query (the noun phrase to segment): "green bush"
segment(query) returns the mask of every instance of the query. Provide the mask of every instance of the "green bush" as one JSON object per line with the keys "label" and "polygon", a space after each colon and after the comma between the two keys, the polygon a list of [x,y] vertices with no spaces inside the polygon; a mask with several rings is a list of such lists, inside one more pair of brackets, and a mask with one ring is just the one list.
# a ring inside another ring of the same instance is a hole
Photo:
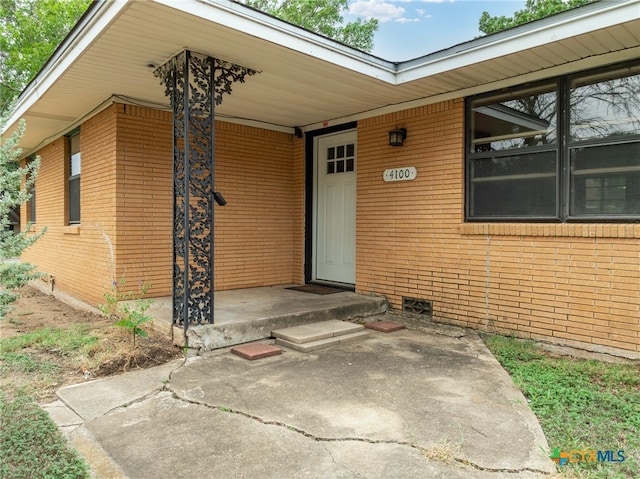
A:
{"label": "green bush", "polygon": [[[13,209],[26,203],[31,198],[31,191],[36,178],[40,163],[40,159],[36,157],[21,167],[20,162],[22,150],[17,146],[25,130],[25,123],[21,121],[17,130],[5,138],[0,136],[0,319],[3,319],[9,309],[9,305],[19,297],[14,291],[39,275],[34,272],[35,267],[30,264],[13,261],[10,259],[20,256],[22,252],[37,240],[44,232],[34,235],[28,233],[31,227],[30,223],[21,231],[15,234],[10,228],[10,214]],[[6,116],[0,117],[0,132],[6,123]]]}

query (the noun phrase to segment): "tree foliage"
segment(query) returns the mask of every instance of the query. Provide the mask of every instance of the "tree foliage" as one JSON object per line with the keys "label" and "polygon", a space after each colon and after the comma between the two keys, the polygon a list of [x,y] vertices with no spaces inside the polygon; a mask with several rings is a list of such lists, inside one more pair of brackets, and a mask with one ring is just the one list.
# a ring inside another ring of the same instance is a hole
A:
{"label": "tree foliage", "polygon": [[364,21],[360,19],[354,22],[344,23],[342,13],[348,9],[348,0],[246,0],[247,5],[314,32],[328,37],[355,48],[369,52],[373,49],[373,38],[378,28],[378,21],[374,18]]}
{"label": "tree foliage", "polygon": [[524,8],[515,12],[512,17],[500,16],[492,16],[485,10],[479,20],[479,30],[485,34],[491,34],[526,23],[587,4],[595,0],[527,0]]}
{"label": "tree foliage", "polygon": [[0,0],[0,112],[6,111],[12,101],[38,72],[87,8],[91,0]]}
{"label": "tree foliage", "polygon": [[[17,146],[24,132],[25,124],[21,121],[16,131],[6,137],[0,136],[0,320],[4,317],[9,304],[17,299],[17,295],[13,290],[22,286],[38,275],[32,271],[36,268],[32,264],[16,262],[12,260],[39,238],[42,233],[35,235],[29,235],[30,223],[22,231],[15,234],[9,229],[10,223],[10,212],[18,206],[26,203],[30,197],[40,163],[39,157],[34,158],[22,167],[19,162],[22,153],[21,149]],[[0,132],[4,126],[6,120],[4,116],[0,120]]]}

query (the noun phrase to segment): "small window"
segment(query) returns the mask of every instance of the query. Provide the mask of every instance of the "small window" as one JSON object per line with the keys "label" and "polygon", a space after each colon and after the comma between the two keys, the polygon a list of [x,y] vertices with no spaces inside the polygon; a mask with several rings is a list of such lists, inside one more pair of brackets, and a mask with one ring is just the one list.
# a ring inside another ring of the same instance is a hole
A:
{"label": "small window", "polygon": [[34,183],[31,189],[31,196],[28,203],[28,210],[29,216],[28,221],[35,223],[36,221],[36,188],[35,183]]}
{"label": "small window", "polygon": [[[32,223],[36,223],[36,184],[37,183],[33,182],[30,193],[31,193],[30,199],[28,201],[27,208],[28,218],[27,220]],[[33,161],[33,157],[32,157],[27,161]]]}
{"label": "small window", "polygon": [[80,223],[80,185],[81,163],[80,136],[79,132],[70,136],[69,178],[68,189],[68,200],[69,208],[68,210],[69,224],[76,224]]}
{"label": "small window", "polygon": [[348,173],[355,171],[355,144],[346,144],[327,148],[327,169],[326,167],[327,174]]}

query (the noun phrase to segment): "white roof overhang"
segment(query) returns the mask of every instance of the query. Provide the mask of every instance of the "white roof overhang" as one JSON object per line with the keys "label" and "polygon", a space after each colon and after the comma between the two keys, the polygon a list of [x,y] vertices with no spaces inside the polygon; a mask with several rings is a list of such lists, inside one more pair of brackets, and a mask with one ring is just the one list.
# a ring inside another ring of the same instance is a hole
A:
{"label": "white roof overhang", "polygon": [[164,108],[168,106],[163,87],[153,73],[154,68],[185,48],[257,70],[258,74],[233,87],[233,91],[215,111],[220,119],[254,124],[290,132],[296,126],[307,130],[452,98],[460,97],[587,68],[640,57],[640,0],[623,0],[599,2],[503,32],[471,41],[442,51],[402,63],[389,62],[345,46],[228,0],[157,0],[135,1],[95,1],[73,31],[22,94],[7,126],[10,130],[21,117],[27,121],[27,131],[21,143],[27,154],[61,135],[115,100]]}

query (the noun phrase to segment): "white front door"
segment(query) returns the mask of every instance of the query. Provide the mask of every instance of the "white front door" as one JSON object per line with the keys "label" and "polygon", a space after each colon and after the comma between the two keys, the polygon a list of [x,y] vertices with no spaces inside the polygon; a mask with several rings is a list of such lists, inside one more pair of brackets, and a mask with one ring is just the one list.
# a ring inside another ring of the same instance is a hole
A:
{"label": "white front door", "polygon": [[314,161],[315,165],[314,226],[314,279],[340,283],[355,284],[355,238],[356,226],[355,222],[356,204],[356,131],[352,130],[316,138]]}

